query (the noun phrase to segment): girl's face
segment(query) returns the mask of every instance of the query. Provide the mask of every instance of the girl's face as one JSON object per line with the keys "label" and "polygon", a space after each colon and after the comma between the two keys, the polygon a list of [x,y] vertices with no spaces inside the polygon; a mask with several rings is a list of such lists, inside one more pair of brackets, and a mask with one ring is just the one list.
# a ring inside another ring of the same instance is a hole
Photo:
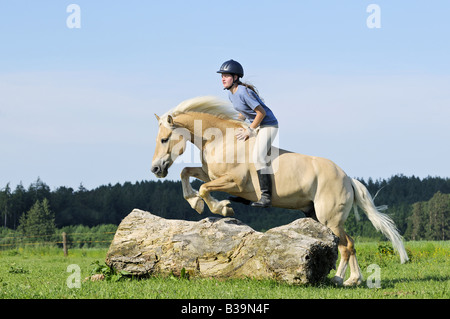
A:
{"label": "girl's face", "polygon": [[233,83],[233,75],[224,73],[222,75],[222,83],[224,87],[225,88],[226,88],[230,87]]}

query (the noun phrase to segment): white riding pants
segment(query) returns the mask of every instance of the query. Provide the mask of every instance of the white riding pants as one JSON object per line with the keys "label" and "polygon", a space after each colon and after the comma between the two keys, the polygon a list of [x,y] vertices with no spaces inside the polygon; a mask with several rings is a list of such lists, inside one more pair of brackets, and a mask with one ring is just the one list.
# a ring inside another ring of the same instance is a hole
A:
{"label": "white riding pants", "polygon": [[[256,137],[255,144],[253,151],[253,160],[256,170],[261,170],[266,169],[268,164],[269,157],[268,156],[268,152],[271,148],[273,142],[278,132],[278,126],[277,125],[273,126],[260,126],[257,133]],[[270,171],[264,170],[263,173],[271,173]]]}

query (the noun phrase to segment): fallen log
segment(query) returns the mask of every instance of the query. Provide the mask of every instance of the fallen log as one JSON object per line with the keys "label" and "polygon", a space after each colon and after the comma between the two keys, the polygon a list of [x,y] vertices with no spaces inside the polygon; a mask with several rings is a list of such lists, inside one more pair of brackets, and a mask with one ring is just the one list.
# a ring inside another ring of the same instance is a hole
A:
{"label": "fallen log", "polygon": [[120,224],[112,242],[105,261],[108,266],[139,276],[160,274],[165,275],[173,274],[178,276],[187,274],[192,277],[237,278],[273,279],[293,284],[315,283],[324,279],[335,265],[338,253],[337,248],[338,238],[325,226],[309,218],[298,219],[289,224],[271,229],[263,233],[256,231],[235,218],[217,218],[211,217],[195,222],[165,219],[135,208]]}

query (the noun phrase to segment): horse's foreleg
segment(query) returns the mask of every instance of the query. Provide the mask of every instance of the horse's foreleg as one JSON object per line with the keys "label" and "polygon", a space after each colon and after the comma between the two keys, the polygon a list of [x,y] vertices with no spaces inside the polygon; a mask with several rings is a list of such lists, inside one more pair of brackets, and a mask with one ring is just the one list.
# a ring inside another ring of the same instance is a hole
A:
{"label": "horse's foreleg", "polygon": [[181,174],[181,178],[183,193],[183,197],[188,201],[192,208],[196,210],[200,214],[202,214],[204,209],[204,203],[201,197],[199,196],[197,191],[193,189],[190,183],[189,179],[191,176],[207,182],[210,180],[208,175],[205,173],[201,167],[187,167],[182,170]]}
{"label": "horse's foreleg", "polygon": [[234,216],[234,212],[230,204],[231,204],[229,200],[225,200],[219,201],[214,198],[209,193],[214,191],[231,192],[238,192],[239,189],[231,176],[224,176],[214,180],[206,183],[202,185],[199,190],[199,194],[204,200],[208,206],[212,213],[213,213],[225,216],[225,217]]}

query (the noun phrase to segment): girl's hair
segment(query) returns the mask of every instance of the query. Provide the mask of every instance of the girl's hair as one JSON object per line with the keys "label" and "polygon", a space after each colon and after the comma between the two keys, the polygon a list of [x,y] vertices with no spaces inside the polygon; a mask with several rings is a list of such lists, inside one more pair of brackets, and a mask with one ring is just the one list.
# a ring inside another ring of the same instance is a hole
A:
{"label": "girl's hair", "polygon": [[251,90],[257,94],[259,97],[259,93],[255,86],[251,84],[243,82],[240,80],[238,80],[237,84],[240,85],[242,85],[247,88]]}
{"label": "girl's hair", "polygon": [[251,84],[244,82],[243,82],[239,79],[237,82],[238,85],[242,85],[248,89],[252,90],[261,100],[264,104],[264,99],[260,97],[259,93],[255,86]]}

